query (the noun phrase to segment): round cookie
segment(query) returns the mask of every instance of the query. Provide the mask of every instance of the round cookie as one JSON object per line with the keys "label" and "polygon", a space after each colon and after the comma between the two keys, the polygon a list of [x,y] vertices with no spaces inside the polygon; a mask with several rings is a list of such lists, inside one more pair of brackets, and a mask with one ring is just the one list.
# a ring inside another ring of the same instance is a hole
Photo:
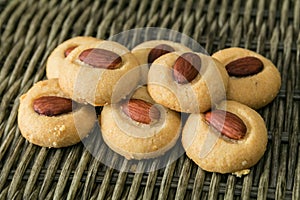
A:
{"label": "round cookie", "polygon": [[[227,98],[230,100],[234,100],[242,103],[254,109],[258,109],[266,105],[272,101],[276,96],[279,91],[281,84],[281,80],[280,73],[271,61],[257,53],[246,49],[234,47],[218,51],[211,56],[220,61],[227,69],[229,74],[231,73],[229,80],[227,94]],[[259,64],[262,67],[258,70],[257,68]],[[231,70],[234,70],[238,73],[232,73]],[[237,67],[240,67],[241,71],[238,71]],[[244,75],[247,74],[251,74],[251,70],[253,72],[252,75]]]}
{"label": "round cookie", "polygon": [[79,46],[85,44],[91,44],[95,42],[102,41],[100,40],[92,37],[84,36],[78,36],[65,41],[56,47],[49,56],[47,61],[46,68],[46,75],[48,79],[57,78],[59,78],[59,71],[61,67],[66,67],[62,64],[65,62],[63,62],[70,52]]}
{"label": "round cookie", "polygon": [[141,65],[151,63],[156,59],[161,56],[167,53],[177,51],[191,51],[191,49],[190,49],[184,45],[176,42],[165,40],[150,40],[152,41],[147,41],[140,44],[133,48],[131,52],[138,60]]}
{"label": "round cookie", "polygon": [[[222,101],[216,108],[217,112],[227,111],[238,117],[243,122],[239,122],[233,117],[226,113],[226,118],[221,115],[213,114],[215,111],[202,114],[191,114],[188,119],[183,129],[182,138],[182,143],[188,157],[190,158],[198,165],[206,171],[224,173],[234,173],[238,176],[249,173],[249,168],[256,164],[263,155],[266,149],[267,141],[267,130],[263,119],[256,111],[243,104],[233,101]],[[221,129],[222,134],[219,133]]]}
{"label": "round cookie", "polygon": [[[60,69],[59,82],[60,86],[64,92],[70,96],[76,101],[91,104],[95,106],[102,106],[111,103],[112,92],[115,86],[121,77],[138,66],[138,62],[134,56],[130,52],[127,48],[118,43],[110,41],[99,41],[94,43],[79,46],[70,53],[64,62],[64,67]],[[125,96],[129,94],[133,88],[135,88],[139,81],[140,77],[140,73],[136,69],[134,73],[130,73],[130,77],[124,86],[121,96]]]}
{"label": "round cookie", "polygon": [[94,108],[88,105],[81,105],[71,100],[68,96],[63,93],[59,87],[58,80],[56,79],[51,79],[49,80],[41,81],[37,83],[25,94],[20,97],[20,104],[18,116],[18,124],[22,135],[30,142],[37,145],[45,147],[51,147],[58,148],[73,145],[77,143],[88,134],[95,124],[96,116]]}
{"label": "round cookie", "polygon": [[146,87],[139,87],[133,95],[130,100],[121,102],[117,104],[104,106],[99,120],[101,120],[101,125],[102,135],[105,142],[111,149],[128,159],[137,159],[137,160],[157,157],[162,155],[174,146],[180,134],[181,128],[181,122],[179,114],[160,105],[155,105],[155,103],[148,94]]}
{"label": "round cookie", "polygon": [[[155,60],[150,69],[148,75],[148,90],[150,95],[156,102],[176,111],[190,113],[195,113],[204,112],[210,109],[216,103],[225,98],[228,79],[228,76],[223,65],[211,57],[200,53],[184,52],[173,52],[164,55]],[[195,76],[189,80],[185,79],[188,75],[188,79],[192,76],[186,72],[188,71],[192,72]],[[178,80],[178,75],[183,74],[186,74],[179,79]],[[198,69],[195,70],[196,64]]]}

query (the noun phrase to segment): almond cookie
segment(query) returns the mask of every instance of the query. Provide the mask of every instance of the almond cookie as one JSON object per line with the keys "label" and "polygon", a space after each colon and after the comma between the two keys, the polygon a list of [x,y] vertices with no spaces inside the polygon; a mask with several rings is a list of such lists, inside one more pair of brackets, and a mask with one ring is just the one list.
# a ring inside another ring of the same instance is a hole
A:
{"label": "almond cookie", "polygon": [[138,45],[134,48],[132,49],[132,53],[135,55],[141,65],[144,64],[150,64],[154,62],[154,60],[165,54],[176,51],[190,51],[192,50],[182,44],[171,41],[165,40],[150,40],[152,41],[147,41],[142,43]]}
{"label": "almond cookie", "polygon": [[[60,69],[59,82],[60,86],[64,92],[70,96],[76,101],[91,104],[95,106],[102,106],[111,103],[112,92],[120,78],[131,70],[138,66],[138,62],[134,56],[130,52],[127,48],[118,43],[110,41],[100,41],[90,44],[82,45],[71,51],[64,63],[64,67]],[[124,97],[130,93],[132,88],[136,86],[140,78],[140,75],[136,69],[136,73],[131,73],[131,76],[123,87],[124,89],[120,95]]]}
{"label": "almond cookie", "polygon": [[92,44],[92,43],[100,41],[101,40],[92,37],[82,36],[78,36],[65,41],[56,47],[52,52],[48,58],[46,66],[46,75],[48,79],[55,78],[59,78],[59,71],[61,67],[64,67],[63,62],[70,52],[79,46],[85,44]]}
{"label": "almond cookie", "polygon": [[150,95],[156,102],[176,111],[190,113],[195,113],[204,112],[208,110],[216,103],[225,98],[228,79],[228,76],[224,67],[224,66],[215,59],[201,53],[185,52],[174,52],[163,55],[154,61],[151,66],[148,75],[148,90]]}
{"label": "almond cookie", "polygon": [[269,103],[275,98],[279,91],[281,84],[281,80],[280,73],[271,61],[257,53],[246,49],[238,48],[234,47],[218,51],[211,56],[215,58],[221,62],[225,67],[229,75],[229,80],[227,94],[227,98],[230,100],[234,100],[242,103],[252,108],[257,109],[261,108]]}
{"label": "almond cookie", "polygon": [[102,135],[105,142],[111,149],[128,159],[137,159],[137,160],[157,157],[162,155],[174,146],[179,136],[181,128],[181,122],[179,114],[155,103],[148,94],[146,87],[139,87],[130,99],[116,104],[104,106],[99,120],[101,120],[101,125]]}
{"label": "almond cookie", "polygon": [[267,130],[263,119],[256,111],[243,104],[233,101],[222,101],[214,110],[201,114],[191,114],[188,119],[183,129],[182,138],[182,143],[188,157],[190,158],[198,165],[206,171],[224,173],[233,173],[239,176],[243,174],[249,173],[249,168],[256,164],[261,158],[266,150],[267,140]]}
{"label": "almond cookie", "polygon": [[49,80],[41,81],[37,83],[25,94],[20,97],[20,104],[18,116],[18,124],[22,135],[30,142],[37,145],[45,147],[51,147],[58,148],[73,145],[77,143],[88,134],[94,125],[96,120],[96,116],[94,108],[88,105],[82,105],[71,100],[68,96],[63,93],[59,87],[58,80],[56,79],[51,79]]}

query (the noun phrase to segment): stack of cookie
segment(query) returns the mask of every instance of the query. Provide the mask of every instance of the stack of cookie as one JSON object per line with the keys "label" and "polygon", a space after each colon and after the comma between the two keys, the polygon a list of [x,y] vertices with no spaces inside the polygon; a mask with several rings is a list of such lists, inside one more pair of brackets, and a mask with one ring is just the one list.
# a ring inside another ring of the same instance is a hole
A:
{"label": "stack of cookie", "polygon": [[[184,47],[175,51],[176,46],[162,41],[150,41],[138,46],[131,51],[137,56],[142,64],[148,60],[153,60],[152,56],[156,58],[151,64],[148,74],[147,86],[150,96],[159,104],[181,113],[191,113],[182,130],[182,143],[187,155],[202,168],[208,171],[224,173],[234,173],[238,176],[249,173],[249,168],[258,162],[266,150],[267,138],[267,130],[263,118],[253,109],[258,109],[266,105],[274,99],[280,89],[281,81],[279,72],[272,62],[257,53],[241,48],[230,48],[222,50],[210,56],[188,50]],[[160,52],[157,48],[170,51],[164,55],[158,56]]]}
{"label": "stack of cookie", "polygon": [[[93,127],[97,118],[94,106],[102,106],[111,103],[111,97],[114,86],[122,76],[132,69],[139,65],[136,59],[127,48],[115,42],[100,40],[90,37],[75,37],[59,45],[51,54],[48,59],[46,69],[46,73],[48,80],[41,81],[37,83],[25,94],[21,96],[20,101],[18,120],[19,127],[23,136],[28,140],[33,143],[40,146],[57,148],[69,146],[77,143],[87,136]],[[128,87],[134,87],[138,82],[140,76],[135,76],[128,82]]]}
{"label": "stack of cookie", "polygon": [[263,155],[266,149],[267,139],[267,130],[264,122],[262,118],[254,109],[258,109],[270,103],[275,97],[280,89],[281,81],[280,74],[271,61],[256,53],[242,48],[230,48],[221,50],[212,55],[212,59],[217,59],[225,68],[229,77],[226,95],[227,100],[218,103],[210,110],[202,114],[194,114],[190,116],[184,128],[183,132],[182,143],[188,156],[204,169],[210,171],[224,173],[234,173],[238,176],[249,173],[249,168],[258,162]]}
{"label": "stack of cookie", "polygon": [[[21,97],[18,122],[21,132],[26,139],[35,144],[48,147],[62,147],[72,145],[78,142],[88,134],[94,125],[96,118],[94,106],[104,106],[98,118],[101,128],[102,137],[107,145],[116,152],[128,159],[145,159],[152,158],[162,155],[174,146],[182,132],[182,144],[188,156],[203,169],[214,172],[244,174],[260,159],[266,150],[267,138],[267,132],[265,124],[261,116],[253,109],[258,109],[266,105],[274,99],[279,90],[281,82],[279,73],[275,66],[266,58],[254,52],[245,49],[235,48],[224,49],[210,56],[195,52],[183,45],[175,42],[162,40],[148,41],[140,44],[130,51],[125,47],[115,42],[100,40],[89,37],[75,37],[61,44],[50,55],[47,64],[47,76],[49,80],[41,81]],[[189,117],[184,125],[180,117],[180,113],[188,113]]]}

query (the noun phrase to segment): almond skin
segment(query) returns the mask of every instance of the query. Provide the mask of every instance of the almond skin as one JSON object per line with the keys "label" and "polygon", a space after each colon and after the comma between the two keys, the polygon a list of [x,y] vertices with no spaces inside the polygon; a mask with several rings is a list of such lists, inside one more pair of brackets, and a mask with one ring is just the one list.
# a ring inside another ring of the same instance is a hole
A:
{"label": "almond skin", "polygon": [[121,106],[122,111],[129,117],[134,120],[138,122],[146,124],[150,124],[151,122],[156,121],[160,119],[160,111],[152,104],[148,102],[138,99],[131,99],[127,102],[124,102]]}
{"label": "almond skin", "polygon": [[117,54],[111,51],[103,49],[95,48],[91,48],[83,51],[79,56],[79,60],[80,60],[85,63],[94,67],[94,68],[111,69],[111,70],[115,69],[120,68],[122,62],[122,58]]}
{"label": "almond skin", "polygon": [[68,113],[72,111],[72,105],[73,103],[71,99],[55,96],[43,96],[38,98],[33,101],[33,108],[35,112],[41,115],[50,116],[55,116]]}
{"label": "almond skin", "polygon": [[247,130],[247,128],[243,121],[236,115],[230,112],[222,110],[213,110],[215,111],[207,112],[205,115],[205,119],[208,124],[213,127],[219,132],[223,135],[226,136],[231,139],[238,140],[242,139],[246,134]]}
{"label": "almond skin", "polygon": [[195,79],[195,78],[199,73],[201,66],[201,61],[200,57],[196,54],[189,52],[187,53],[185,53],[178,57],[173,67],[173,76],[175,81],[180,84],[185,84],[190,82]]}
{"label": "almond skin", "polygon": [[66,57],[77,47],[75,46],[68,48],[64,53],[65,58]]}
{"label": "almond skin", "polygon": [[233,61],[226,65],[225,67],[227,71],[230,76],[240,77],[244,77],[254,75],[262,71],[263,69],[263,64],[261,60],[255,57],[247,56]]}
{"label": "almond skin", "polygon": [[174,48],[166,44],[161,44],[156,46],[149,52],[148,57],[148,63],[150,64],[154,62],[154,60],[155,60],[161,56],[168,53],[176,51],[174,49]]}

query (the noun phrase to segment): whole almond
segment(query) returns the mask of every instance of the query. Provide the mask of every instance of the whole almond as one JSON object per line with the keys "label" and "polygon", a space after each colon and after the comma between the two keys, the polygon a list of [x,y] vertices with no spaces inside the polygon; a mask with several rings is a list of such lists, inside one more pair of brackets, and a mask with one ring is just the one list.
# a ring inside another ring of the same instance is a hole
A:
{"label": "whole almond", "polygon": [[189,52],[187,53],[185,53],[178,57],[173,67],[173,76],[176,82],[180,84],[185,84],[191,82],[198,74],[200,70],[201,66],[201,61],[200,57],[196,54]]}
{"label": "whole almond", "polygon": [[227,71],[230,76],[243,77],[254,75],[262,71],[263,69],[263,64],[261,60],[255,57],[248,56],[246,57],[240,58],[231,62],[228,64],[225,67]]}
{"label": "whole almond", "polygon": [[150,63],[150,64],[154,62],[154,60],[155,60],[161,56],[168,53],[176,51],[174,49],[174,48],[166,44],[161,44],[156,46],[152,49],[151,50],[148,55],[148,63]]}
{"label": "whole almond", "polygon": [[217,131],[231,139],[237,140],[241,139],[246,135],[247,129],[247,128],[243,121],[236,115],[230,112],[222,110],[213,110],[215,111],[207,112],[205,115],[205,119],[210,125],[210,126],[214,127]]}
{"label": "whole almond", "polygon": [[33,101],[33,108],[35,112],[41,115],[50,116],[55,116],[68,113],[72,111],[72,105],[73,103],[71,99],[55,96],[43,96],[38,98]]}
{"label": "whole almond", "polygon": [[117,54],[111,51],[103,49],[95,48],[85,49],[79,56],[79,59],[83,62],[92,66],[96,68],[111,69],[116,69],[120,67],[122,62],[122,58]]}
{"label": "whole almond", "polygon": [[121,108],[126,115],[132,119],[138,122],[146,124],[149,124],[154,121],[159,120],[160,116],[160,111],[152,104],[148,102],[138,99],[132,99],[127,102],[124,102],[121,106]]}
{"label": "whole almond", "polygon": [[71,47],[69,47],[66,51],[65,49],[64,56],[66,57],[77,47],[75,46]]}

